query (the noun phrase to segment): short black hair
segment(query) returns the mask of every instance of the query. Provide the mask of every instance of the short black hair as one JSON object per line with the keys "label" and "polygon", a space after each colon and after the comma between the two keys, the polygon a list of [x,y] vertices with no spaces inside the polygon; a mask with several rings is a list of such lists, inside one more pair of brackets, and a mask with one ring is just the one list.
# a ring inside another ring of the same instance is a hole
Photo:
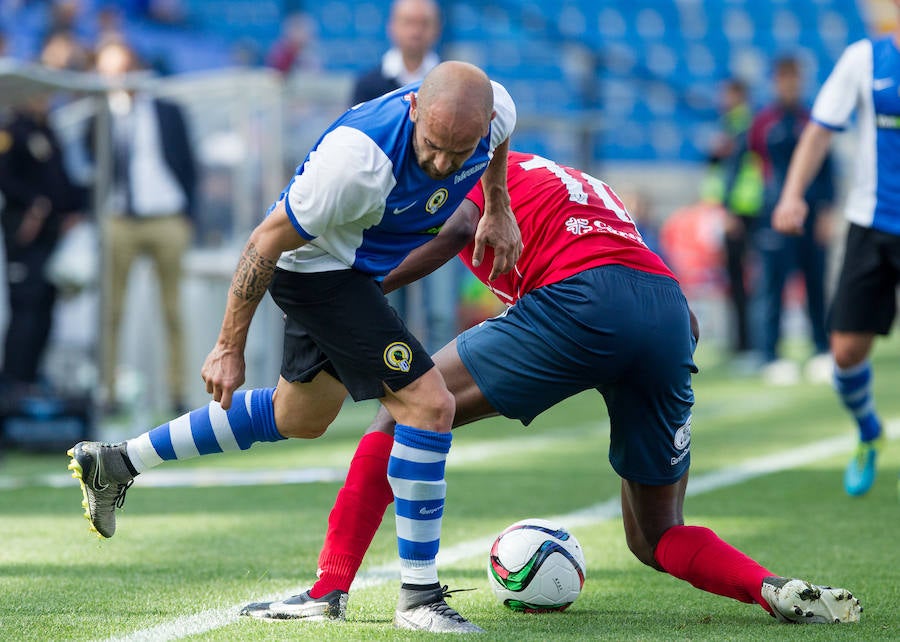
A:
{"label": "short black hair", "polygon": [[773,72],[775,75],[788,74],[795,74],[799,75],[801,72],[801,65],[800,61],[797,57],[790,55],[787,55],[776,58],[773,64]]}
{"label": "short black hair", "polygon": [[747,82],[739,78],[730,78],[725,80],[724,85],[725,89],[733,92],[741,96],[746,98],[749,92],[749,88]]}

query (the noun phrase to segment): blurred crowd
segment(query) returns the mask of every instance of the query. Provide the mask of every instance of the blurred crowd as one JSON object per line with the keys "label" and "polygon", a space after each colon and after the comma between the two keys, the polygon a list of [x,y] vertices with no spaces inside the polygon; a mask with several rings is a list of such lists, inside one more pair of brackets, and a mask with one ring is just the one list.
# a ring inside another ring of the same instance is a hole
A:
{"label": "blurred crowd", "polygon": [[[113,171],[104,191],[78,181],[67,173],[63,148],[47,121],[49,109],[63,99],[49,96],[5,109],[0,124],[0,189],[5,203],[2,216],[10,311],[1,383],[9,389],[30,391],[42,385],[40,361],[47,344],[58,285],[51,280],[47,267],[64,233],[100,212],[99,235],[110,277],[104,299],[102,360],[104,408],[115,413],[118,333],[129,270],[139,255],[153,260],[162,297],[157,304],[164,318],[167,338],[169,398],[174,409],[184,408],[183,324],[179,312],[180,267],[193,235],[198,169],[189,118],[177,104],[121,88],[107,97],[109,131],[98,137],[94,120],[83,145],[91,160],[105,153]],[[674,212],[654,212],[653,194],[619,185],[647,243],[674,267],[690,292],[692,282],[717,282],[729,302],[730,347],[736,369],[761,374],[773,383],[793,383],[804,375],[815,381],[827,380],[831,370],[825,327],[826,263],[834,226],[831,213],[837,197],[833,164],[827,162],[807,195],[811,211],[805,234],[791,238],[772,230],[770,218],[794,147],[809,116],[803,61],[787,57],[771,62],[770,105],[760,105],[741,78],[726,79],[721,85],[719,132],[709,152],[707,176],[698,190],[698,202]],[[137,1],[101,4],[92,14],[96,22],[85,29],[80,0],[46,1],[48,19],[37,62],[51,69],[98,72],[111,79],[141,70],[167,71],[166,60],[141,58],[126,38],[122,20],[136,17],[175,27],[184,20],[185,9],[177,0]],[[443,28],[439,5],[432,0],[395,0],[384,29],[391,47],[359,76],[346,102],[349,106],[421,78],[441,60],[436,49]],[[462,324],[471,324],[489,312],[471,291],[462,267],[455,261],[411,289],[393,294],[391,301],[433,351],[455,335]],[[284,74],[322,67],[316,51],[316,24],[299,11],[282,21],[280,34],[264,52],[236,43],[235,62],[266,65]],[[782,337],[786,300],[792,308],[804,300],[809,348],[804,370],[784,353]],[[109,142],[106,151],[96,149],[100,140]],[[0,55],[5,42],[0,33]]]}
{"label": "blurred crowd", "polygon": [[[109,81],[111,87],[104,102],[106,118],[92,117],[87,125],[82,148],[92,167],[86,184],[77,181],[65,156],[68,151],[51,124],[50,111],[68,101],[66,93],[34,91],[12,105],[5,105],[0,124],[0,192],[5,200],[2,216],[9,315],[0,383],[6,403],[51,392],[53,384],[39,368],[50,337],[59,289],[73,285],[61,249],[84,253],[86,248],[67,248],[77,238],[83,244],[101,236],[103,283],[101,401],[106,412],[116,412],[116,368],[120,326],[129,274],[136,257],[147,256],[153,262],[161,295],[158,307],[162,310],[168,342],[168,381],[171,404],[182,409],[185,365],[179,291],[182,261],[191,241],[197,169],[187,120],[179,105],[128,87],[125,78],[146,68],[117,27],[114,10],[100,11],[101,23],[96,42],[88,48],[78,37],[73,22],[75,2],[55,2],[51,21],[37,62],[48,69],[95,72]],[[104,162],[112,169],[108,177],[98,169]],[[87,236],[72,230],[93,229]]]}

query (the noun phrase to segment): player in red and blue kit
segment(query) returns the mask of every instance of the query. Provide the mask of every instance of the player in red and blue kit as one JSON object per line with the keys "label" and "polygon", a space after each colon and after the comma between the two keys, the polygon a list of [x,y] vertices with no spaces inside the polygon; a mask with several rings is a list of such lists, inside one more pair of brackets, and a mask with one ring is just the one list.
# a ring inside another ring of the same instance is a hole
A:
{"label": "player in red and blue kit", "polygon": [[[464,262],[509,308],[504,314],[466,331],[432,357],[456,399],[455,427],[498,414],[528,423],[536,416],[569,396],[595,388],[605,399],[611,426],[610,462],[622,479],[622,510],[628,546],[640,561],[705,590],[746,602],[756,602],[782,622],[857,622],[860,603],[845,590],[814,586],[801,580],[779,577],[718,538],[707,528],[684,525],[682,509],[690,462],[693,353],[698,333],[679,284],[659,257],[648,249],[620,199],[609,186],[588,174],[533,154],[509,153],[508,188],[525,247],[515,269],[493,280],[484,263],[473,266],[473,243],[460,252]],[[308,591],[279,602],[249,604],[241,613],[264,619],[344,619],[349,588],[392,497],[389,465],[394,421],[382,410],[360,443],[329,519],[325,544],[319,556],[319,579]],[[384,280],[388,290],[422,276],[453,256],[471,237],[485,204],[483,190],[477,185],[437,237],[417,250]]]}
{"label": "player in red and blue kit", "polygon": [[[435,565],[446,487],[443,470],[450,445],[454,400],[428,354],[386,301],[380,281],[415,248],[427,242],[482,177],[492,201],[492,212],[477,241],[499,249],[494,267],[498,272],[513,265],[522,247],[505,184],[507,142],[515,122],[515,108],[509,94],[474,65],[448,61],[434,68],[421,82],[352,108],[328,128],[248,241],[233,277],[218,341],[200,371],[213,402],[120,444],[82,442],[72,447],[70,467],[81,481],[88,518],[99,535],[110,538],[116,530],[115,509],[119,507],[136,475],[163,462],[249,447],[256,442],[319,437],[335,419],[348,393],[356,400],[378,398],[397,423],[388,464],[397,505],[412,507],[403,520],[398,518],[398,544],[402,583],[395,621],[397,628],[451,632],[481,631],[445,604]],[[254,311],[267,289],[285,314],[283,362],[277,388],[238,390],[244,379],[244,347]]]}
{"label": "player in red and blue kit", "polygon": [[[872,390],[873,371],[869,358],[876,335],[888,335],[896,314],[896,289],[900,279],[900,28],[878,39],[864,39],[850,45],[841,56],[816,98],[811,117],[792,159],[786,181],[773,216],[773,225],[785,233],[800,233],[807,217],[807,205],[800,197],[826,157],[834,131],[843,131],[855,111],[858,131],[855,176],[844,207],[848,225],[843,263],[829,313],[830,348],[834,361],[834,386],[840,399],[857,423],[860,442],[844,473],[845,491],[852,496],[864,495],[875,481],[877,455],[884,442],[882,422],[877,415]],[[894,3],[900,10],[900,0]]]}

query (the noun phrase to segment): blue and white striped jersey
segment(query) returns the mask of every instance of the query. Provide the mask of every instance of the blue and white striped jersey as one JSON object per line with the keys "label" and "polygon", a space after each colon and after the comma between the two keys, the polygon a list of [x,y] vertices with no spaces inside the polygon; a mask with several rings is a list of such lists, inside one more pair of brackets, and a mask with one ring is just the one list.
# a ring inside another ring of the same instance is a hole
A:
{"label": "blue and white striped jersey", "polygon": [[846,203],[846,216],[852,223],[894,234],[900,234],[900,53],[894,40],[894,35],[890,35],[876,40],[864,39],[850,45],[843,54],[817,96],[812,113],[812,119],[824,127],[835,130],[843,130],[856,110],[859,141],[854,180]]}
{"label": "blue and white striped jersey", "polygon": [[418,90],[420,83],[414,83],[381,97],[353,107],[336,120],[313,147],[282,194],[288,215],[295,228],[309,243],[298,249],[283,253],[278,262],[280,268],[297,272],[318,272],[354,268],[380,279],[394,268],[414,249],[431,239],[438,229],[451,215],[484,172],[496,147],[506,140],[513,130],[516,118],[515,107],[507,91],[497,83],[493,83],[495,116],[488,134],[458,172],[444,180],[431,179],[418,165],[412,143],[413,123],[409,117],[409,94]]}

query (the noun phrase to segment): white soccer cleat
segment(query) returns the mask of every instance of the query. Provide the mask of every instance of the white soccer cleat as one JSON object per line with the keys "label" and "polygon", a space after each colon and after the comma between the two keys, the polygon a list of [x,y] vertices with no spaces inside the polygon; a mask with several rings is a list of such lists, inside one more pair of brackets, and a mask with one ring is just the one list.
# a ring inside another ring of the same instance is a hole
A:
{"label": "white soccer cleat", "polygon": [[778,386],[790,386],[798,384],[801,379],[801,373],[799,365],[792,361],[785,359],[778,359],[763,366],[761,373],[764,382],[769,385]]}
{"label": "white soccer cleat", "polygon": [[813,585],[803,580],[778,577],[769,577],[764,579],[761,588],[762,596],[771,607],[773,616],[781,622],[792,623],[847,623],[858,622],[863,609],[858,599],[845,589]]}
{"label": "white soccer cleat", "polygon": [[334,590],[319,598],[313,598],[308,590],[302,593],[280,601],[253,603],[246,606],[241,610],[240,615],[267,620],[297,620],[318,621],[345,620],[348,597],[348,593],[340,590]]}
{"label": "white soccer cleat", "polygon": [[450,596],[447,585],[433,589],[423,590],[414,590],[402,588],[394,620],[394,627],[400,629],[424,631],[439,633],[483,633],[483,629],[468,621],[446,603],[445,598]]}

